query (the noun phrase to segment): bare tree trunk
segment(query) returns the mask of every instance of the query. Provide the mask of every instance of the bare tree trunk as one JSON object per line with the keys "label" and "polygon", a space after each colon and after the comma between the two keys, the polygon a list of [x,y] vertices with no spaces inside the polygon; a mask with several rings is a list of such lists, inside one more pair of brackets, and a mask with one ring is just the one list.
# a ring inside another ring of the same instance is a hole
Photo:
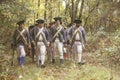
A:
{"label": "bare tree trunk", "polygon": [[38,0],[38,9],[40,6],[40,0]]}
{"label": "bare tree trunk", "polygon": [[80,0],[76,0],[74,7],[74,19],[77,18],[78,8],[78,7]]}
{"label": "bare tree trunk", "polygon": [[72,3],[72,7],[71,18],[71,23],[73,23],[74,19],[74,0],[72,0],[71,3]]}
{"label": "bare tree trunk", "polygon": [[84,4],[84,0],[82,0],[80,9],[79,16],[79,20],[81,18],[83,10]]}
{"label": "bare tree trunk", "polygon": [[96,6],[97,8],[99,4],[99,0],[93,7],[93,8],[89,10],[89,13],[85,20],[84,27],[86,27],[87,21],[91,14],[96,8]]}
{"label": "bare tree trunk", "polygon": [[50,9],[50,14],[49,19],[51,23],[52,20],[52,14],[53,14],[51,2],[52,4],[53,0],[50,0],[50,7],[49,11]]}
{"label": "bare tree trunk", "polygon": [[69,3],[66,1],[65,0],[66,5],[65,12],[65,16],[67,14],[69,6]]}
{"label": "bare tree trunk", "polygon": [[[40,6],[40,0],[38,0],[38,10]],[[37,19],[39,17],[39,13],[37,11],[36,17],[37,15]]]}
{"label": "bare tree trunk", "polygon": [[58,7],[58,16],[60,16],[60,0],[58,2],[59,9]]}
{"label": "bare tree trunk", "polygon": [[65,14],[65,20],[64,18],[65,22],[65,25],[69,24],[67,23],[67,19],[69,11],[69,1],[67,0],[65,0],[66,8],[65,6],[65,11],[64,16]]}
{"label": "bare tree trunk", "polygon": [[76,0],[74,4],[74,0],[71,0],[72,7],[71,14],[71,23],[72,21],[72,24],[75,19],[76,18],[77,18],[78,7],[80,0]]}
{"label": "bare tree trunk", "polygon": [[47,0],[45,0],[45,7],[44,16],[44,20],[46,20],[46,12],[47,8],[46,10],[47,6]]}
{"label": "bare tree trunk", "polygon": [[35,18],[36,20],[35,15],[36,15],[34,11],[34,25],[35,23]]}

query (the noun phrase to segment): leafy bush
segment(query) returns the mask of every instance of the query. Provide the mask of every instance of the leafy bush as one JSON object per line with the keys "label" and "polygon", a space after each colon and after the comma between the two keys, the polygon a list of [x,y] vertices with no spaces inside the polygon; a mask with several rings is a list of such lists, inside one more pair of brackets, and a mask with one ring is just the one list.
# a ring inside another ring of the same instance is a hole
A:
{"label": "leafy bush", "polygon": [[[15,0],[4,0],[0,1],[0,39],[1,37],[0,42],[0,80],[16,80],[15,78],[16,77],[11,74],[15,74],[14,69],[15,68],[11,68],[10,63],[10,59],[9,55],[11,54],[10,51],[11,36],[13,31],[16,26],[16,22],[22,19],[26,19],[29,15],[28,15],[30,11],[30,10],[25,7],[25,3],[19,3]],[[14,76],[14,79],[13,78]]]}
{"label": "leafy bush", "polygon": [[[108,33],[104,31],[104,27],[100,27],[96,33],[94,33],[94,35],[89,34],[88,41],[89,46],[90,48],[90,52],[95,52],[95,54],[102,54],[98,56],[103,58],[103,61],[106,59],[106,60],[109,59],[109,63],[111,61],[113,62],[111,63],[118,64],[120,65],[119,60],[120,62],[120,54],[119,56],[120,50],[120,30],[116,30],[115,32],[109,33]],[[107,56],[107,59],[105,57]]]}

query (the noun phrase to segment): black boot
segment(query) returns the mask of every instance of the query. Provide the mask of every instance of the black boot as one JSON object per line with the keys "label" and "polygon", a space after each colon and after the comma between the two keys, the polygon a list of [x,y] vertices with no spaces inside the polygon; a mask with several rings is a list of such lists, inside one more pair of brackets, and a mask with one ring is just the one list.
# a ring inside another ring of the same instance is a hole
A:
{"label": "black boot", "polygon": [[41,63],[41,60],[39,60],[39,63]]}
{"label": "black boot", "polygon": [[52,63],[54,64],[55,63],[55,59],[52,59]]}
{"label": "black boot", "polygon": [[20,57],[16,58],[18,59],[18,65],[20,65],[21,64]]}
{"label": "black boot", "polygon": [[60,59],[60,64],[63,64],[63,59]]}
{"label": "black boot", "polygon": [[45,65],[41,65],[41,68],[45,68]]}
{"label": "black boot", "polygon": [[32,52],[32,61],[34,64],[34,54]]}
{"label": "black boot", "polygon": [[86,63],[84,62],[78,62],[79,65],[84,65]]}

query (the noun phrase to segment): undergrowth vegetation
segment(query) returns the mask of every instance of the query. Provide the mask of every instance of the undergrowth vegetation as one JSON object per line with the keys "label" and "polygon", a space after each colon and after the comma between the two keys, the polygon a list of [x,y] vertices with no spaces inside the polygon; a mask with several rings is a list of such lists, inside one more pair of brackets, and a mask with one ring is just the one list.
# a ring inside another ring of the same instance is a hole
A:
{"label": "undergrowth vegetation", "polygon": [[[119,69],[120,63],[120,54],[119,56],[120,50],[120,30],[116,30],[116,31],[111,33],[107,32],[105,32],[103,27],[99,27],[101,28],[94,34],[92,34],[88,33],[88,37],[87,41],[88,45],[87,45],[83,55],[88,57],[89,58],[84,57],[84,61],[85,60],[88,62],[83,66],[79,66],[73,62],[71,61],[65,61],[64,66],[61,67],[57,62],[55,65],[54,65],[49,62],[47,64],[46,62],[47,66],[45,69],[43,69],[36,67],[35,63],[31,63],[31,59],[29,58],[27,58],[27,63],[24,68],[25,69],[22,69],[16,65],[12,67],[11,68],[10,62],[11,64],[11,50],[6,50],[6,47],[3,45],[0,46],[1,51],[0,60],[0,79],[3,80],[41,80],[119,80],[119,78],[117,79],[115,78],[117,77],[112,74]],[[17,58],[13,59],[16,60],[16,59]],[[119,74],[119,73],[120,72],[116,73]],[[7,47],[9,47],[8,45]],[[112,70],[112,73],[111,72]]]}

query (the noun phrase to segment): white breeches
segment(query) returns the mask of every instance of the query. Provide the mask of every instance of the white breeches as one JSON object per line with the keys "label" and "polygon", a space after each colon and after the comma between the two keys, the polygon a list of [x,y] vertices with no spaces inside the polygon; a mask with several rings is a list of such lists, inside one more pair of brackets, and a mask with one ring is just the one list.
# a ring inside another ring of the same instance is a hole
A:
{"label": "white breeches", "polygon": [[45,60],[46,51],[46,47],[43,42],[38,42],[37,45],[37,55],[36,53],[37,60],[37,64],[39,64],[39,60],[41,60],[41,64],[44,64]]}
{"label": "white breeches", "polygon": [[82,44],[79,42],[75,42],[73,45],[73,52],[78,54],[82,54]]}
{"label": "white breeches", "polygon": [[75,42],[73,46],[73,54],[76,54],[77,52],[78,56],[78,62],[81,62],[82,54],[82,44],[79,42]]}
{"label": "white breeches", "polygon": [[54,53],[53,51],[55,57],[56,53],[56,50],[57,48],[60,56],[60,59],[63,59],[63,43],[58,40],[55,40],[53,49]]}
{"label": "white breeches", "polygon": [[18,56],[21,57],[25,57],[25,54],[26,56],[25,50],[23,45],[18,45],[17,50]]}

